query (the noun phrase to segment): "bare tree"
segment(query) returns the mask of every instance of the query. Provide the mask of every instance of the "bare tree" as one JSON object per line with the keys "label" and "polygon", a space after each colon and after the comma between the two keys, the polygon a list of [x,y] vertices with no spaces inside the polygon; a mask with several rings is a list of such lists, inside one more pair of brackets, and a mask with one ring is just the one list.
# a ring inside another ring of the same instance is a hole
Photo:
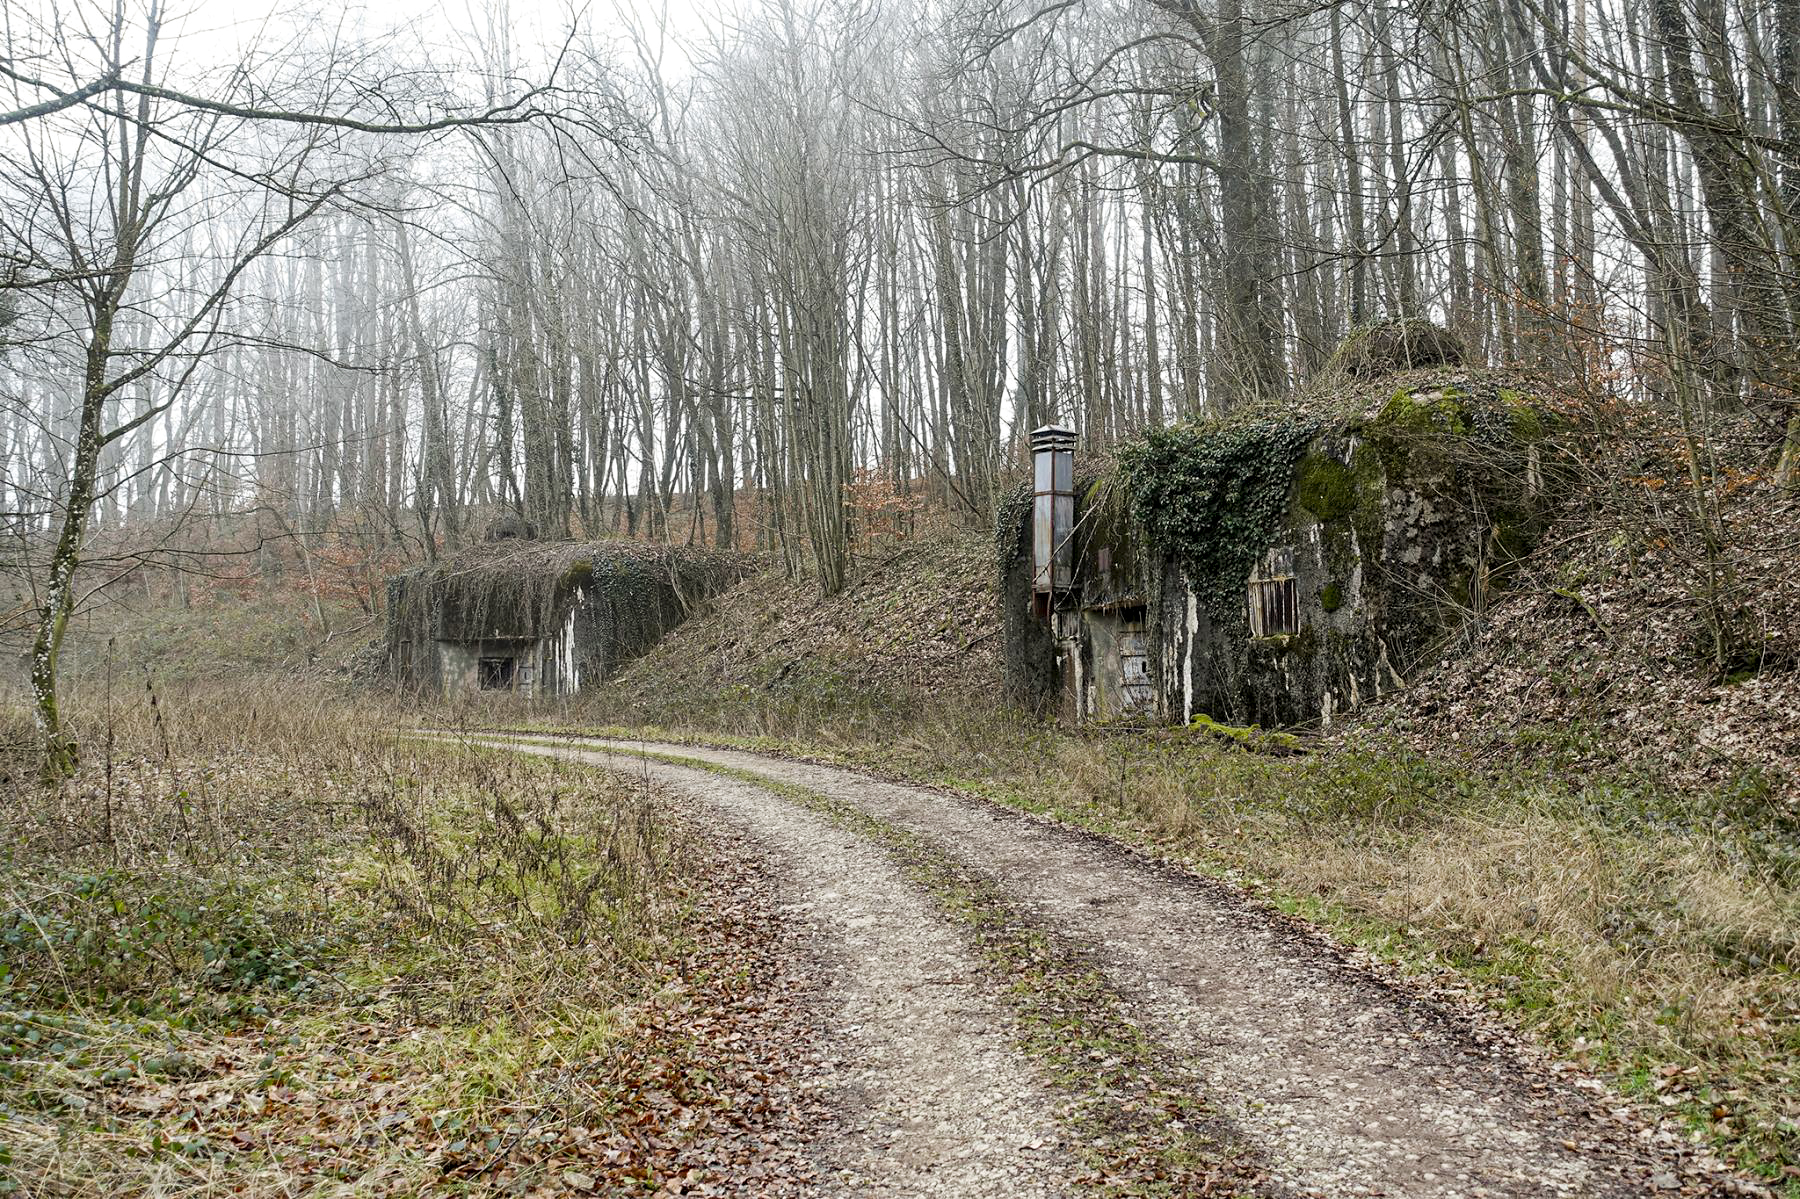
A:
{"label": "bare tree", "polygon": [[[348,203],[387,167],[365,140],[373,134],[413,133],[526,118],[516,105],[498,106],[482,117],[456,116],[417,121],[366,120],[318,108],[280,108],[237,98],[232,89],[248,89],[253,69],[282,64],[246,63],[226,76],[227,90],[209,98],[163,86],[167,66],[161,6],[154,0],[140,13],[118,6],[87,9],[35,32],[14,27],[5,73],[16,96],[49,90],[55,103],[16,104],[0,153],[10,185],[0,197],[0,227],[24,345],[16,348],[69,412],[66,434],[53,419],[46,432],[65,448],[54,536],[42,569],[29,675],[47,777],[71,772],[77,754],[58,705],[58,657],[77,598],[77,576],[109,453],[143,480],[155,451],[148,430],[170,414],[216,351],[228,341],[235,296],[250,271],[320,213]],[[59,61],[70,74],[87,68],[105,87],[74,83],[62,91],[16,68],[18,63]],[[313,58],[300,79],[330,78],[332,64]]]}

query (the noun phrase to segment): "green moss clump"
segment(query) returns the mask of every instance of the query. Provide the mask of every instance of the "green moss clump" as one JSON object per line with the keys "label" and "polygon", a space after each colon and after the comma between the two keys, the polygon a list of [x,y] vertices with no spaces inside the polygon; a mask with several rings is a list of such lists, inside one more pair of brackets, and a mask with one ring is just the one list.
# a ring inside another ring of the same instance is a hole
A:
{"label": "green moss clump", "polygon": [[1383,469],[1390,479],[1416,479],[1450,470],[1449,440],[1467,438],[1472,430],[1468,409],[1453,387],[1422,396],[1403,389],[1394,394],[1364,429],[1379,457]]}
{"label": "green moss clump", "polygon": [[1337,611],[1342,607],[1343,599],[1342,587],[1335,581],[1331,581],[1320,592],[1320,600],[1321,606],[1325,612],[1330,613]]}
{"label": "green moss clump", "polygon": [[1357,499],[1356,481],[1350,468],[1328,453],[1313,452],[1304,457],[1297,469],[1297,500],[1302,507],[1322,521],[1335,521],[1348,516],[1355,507]]}
{"label": "green moss clump", "polygon": [[1255,738],[1257,731],[1253,726],[1243,726],[1229,725],[1216,721],[1207,714],[1198,712],[1190,721],[1191,728],[1243,745],[1249,745]]}
{"label": "green moss clump", "polygon": [[585,588],[593,582],[594,568],[591,558],[576,558],[570,563],[564,573],[561,584],[564,589]]}
{"label": "green moss clump", "polygon": [[1471,431],[1466,411],[1455,388],[1446,388],[1428,399],[1404,389],[1397,391],[1383,406],[1369,426],[1371,432],[1407,432],[1419,435],[1441,435],[1466,436]]}
{"label": "green moss clump", "polygon": [[1509,407],[1511,431],[1515,440],[1528,445],[1544,440],[1548,432],[1543,415],[1537,408],[1525,404]]}
{"label": "green moss clump", "polygon": [[1261,729],[1254,726],[1240,726],[1221,723],[1204,713],[1198,713],[1190,720],[1189,728],[1232,743],[1249,750],[1292,753],[1301,750],[1302,744],[1298,736],[1290,733]]}

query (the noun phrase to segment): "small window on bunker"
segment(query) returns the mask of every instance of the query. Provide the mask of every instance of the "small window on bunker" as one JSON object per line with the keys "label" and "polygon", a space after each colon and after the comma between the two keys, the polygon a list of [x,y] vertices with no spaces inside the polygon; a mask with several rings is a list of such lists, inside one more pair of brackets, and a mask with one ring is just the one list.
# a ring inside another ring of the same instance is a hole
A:
{"label": "small window on bunker", "polygon": [[478,660],[478,681],[480,690],[510,690],[514,682],[516,666],[516,659],[509,657],[483,657]]}
{"label": "small window on bunker", "polygon": [[1292,635],[1299,632],[1299,611],[1297,582],[1294,575],[1294,552],[1290,548],[1269,551],[1249,582],[1247,599],[1252,636],[1259,638]]}

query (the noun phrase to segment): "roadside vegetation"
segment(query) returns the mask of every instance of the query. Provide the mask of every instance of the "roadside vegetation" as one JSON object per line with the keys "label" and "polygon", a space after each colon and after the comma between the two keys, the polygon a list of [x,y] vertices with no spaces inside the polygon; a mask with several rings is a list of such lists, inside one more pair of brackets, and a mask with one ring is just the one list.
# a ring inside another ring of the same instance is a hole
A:
{"label": "roadside vegetation", "polygon": [[1304,918],[1440,989],[1479,1001],[1648,1107],[1671,1115],[1739,1163],[1800,1194],[1800,822],[1787,779],[1752,760],[1699,777],[1621,752],[1615,732],[1599,722],[1508,723],[1491,736],[1411,737],[1401,712],[1326,739],[1237,729],[1200,717],[1190,729],[1076,728],[1028,720],[974,685],[920,686],[907,681],[906,662],[948,636],[980,655],[982,628],[934,617],[979,603],[993,576],[956,568],[967,548],[953,542],[942,568],[852,586],[825,611],[783,612],[756,594],[786,586],[776,579],[749,583],[628,670],[619,686],[567,708],[466,707],[456,717],[474,727],[512,724],[735,744],[839,762],[974,793],[1112,835],[1236,884],[1270,907]]}
{"label": "roadside vegetation", "polygon": [[[1131,842],[1237,884],[1271,907],[1315,922],[1339,939],[1496,1009],[1572,1061],[1651,1107],[1671,1112],[1743,1166],[1800,1189],[1800,834],[1762,776],[1750,771],[1713,790],[1672,789],[1647,770],[1562,771],[1555,754],[1527,764],[1424,755],[1374,732],[1310,752],[1213,728],[1068,730],[1030,722],[989,704],[856,688],[845,679],[793,685],[778,699],[665,693],[655,702],[573,721],[576,728],[627,727],[636,735],[728,743],[818,758],[974,793]],[[1593,753],[1579,730],[1534,729],[1532,738],[1573,758]]]}
{"label": "roadside vegetation", "polygon": [[[1541,614],[1493,613],[1492,638],[1521,626],[1504,653],[1483,642],[1408,705],[1334,739],[1258,734],[1202,720],[1194,728],[1067,728],[1008,712],[988,683],[998,672],[989,540],[977,533],[873,547],[843,594],[822,601],[806,581],[767,575],[726,597],[572,709],[505,702],[411,714],[471,726],[625,730],[805,754],[973,792],[1146,846],[1228,880],[1433,984],[1469,995],[1647,1105],[1671,1113],[1736,1159],[1800,1193],[1800,823],[1790,783],[1749,756],[1699,771],[1623,752],[1628,737],[1613,723],[1583,715],[1638,675],[1654,647],[1611,643],[1602,660],[1574,636],[1593,633],[1591,614],[1548,586]],[[524,1003],[525,1030],[508,1043],[572,1045],[587,1037],[605,1053],[613,1018],[548,1025],[531,1015],[556,992],[533,971],[572,970],[570,952],[599,955],[582,975],[597,1010],[628,1013],[671,974],[692,902],[673,866],[605,882],[639,904],[573,935],[577,949],[528,933],[563,926],[563,899],[533,883],[541,904],[524,917],[494,917],[531,842],[508,841],[494,791],[521,814],[544,811],[566,865],[586,865],[585,848],[629,827],[634,798],[598,776],[563,775],[550,763],[504,763],[446,747],[397,743],[382,731],[401,718],[384,692],[353,703],[325,683],[272,692],[197,680],[153,710],[132,663],[154,655],[158,678],[181,671],[158,647],[197,653],[181,621],[122,625],[113,648],[109,731],[105,641],[87,639],[77,681],[85,770],[75,786],[52,800],[32,780],[28,730],[15,726],[7,765],[23,806],[6,814],[7,1144],[49,1155],[55,1127],[80,1116],[86,1165],[61,1144],[47,1157],[71,1178],[192,1162],[190,1151],[156,1145],[167,1114],[119,1109],[133,1088],[150,1089],[156,1064],[184,1044],[229,1046],[261,1063],[272,1023],[282,1039],[277,1061],[320,1061],[322,1030],[355,1011],[415,1016],[464,1063],[502,1059],[529,1088],[535,1058],[494,1043],[490,1014]],[[485,1130],[466,1138],[436,1129],[418,1145],[381,1151],[368,1169],[415,1178],[421,1158],[520,1126],[462,1092],[433,1100]],[[1682,615],[1663,606],[1639,620],[1615,590],[1583,591],[1615,628],[1673,645]],[[1685,700],[1685,710],[1723,714],[1790,677],[1776,667]],[[24,1082],[56,1019],[82,1022],[73,1062],[45,1082]],[[210,962],[200,931],[182,922],[200,906],[247,949]],[[198,611],[220,656],[255,658],[232,634],[237,609]],[[466,861],[463,907],[429,899],[444,889],[432,861]],[[307,625],[295,640],[336,664],[357,644]],[[1644,715],[1675,702],[1636,703],[1626,734],[1682,747]],[[690,855],[676,829],[659,828],[644,850],[655,862]],[[393,814],[430,813],[441,843],[413,837]],[[192,1176],[242,1179],[245,1150]],[[1497,679],[1527,671],[1536,681],[1495,699]],[[98,959],[40,932],[107,945]],[[95,922],[109,903],[148,924]],[[1767,717],[1751,713],[1736,740],[1753,744]],[[354,629],[357,613],[328,611],[330,628]],[[1581,657],[1559,659],[1544,647],[1580,645]],[[358,1062],[394,1052],[378,1037]],[[460,1012],[429,997],[467,993]],[[495,963],[519,973],[507,987],[494,978]],[[1659,574],[1636,585],[1666,598]]]}
{"label": "roadside vegetation", "polygon": [[278,689],[222,685],[172,696],[141,692],[83,730],[83,769],[65,788],[41,790],[23,710],[9,709],[1,768],[11,795],[0,862],[0,1193],[27,1196],[357,1193],[367,1195],[502,1189],[557,1193],[653,1186],[686,1170],[681,1148],[726,1100],[706,1043],[671,1013],[708,986],[730,986],[755,954],[715,956],[744,939],[692,890],[691,841],[655,811],[645,784],[552,763],[397,738],[391,712],[292,682]]}

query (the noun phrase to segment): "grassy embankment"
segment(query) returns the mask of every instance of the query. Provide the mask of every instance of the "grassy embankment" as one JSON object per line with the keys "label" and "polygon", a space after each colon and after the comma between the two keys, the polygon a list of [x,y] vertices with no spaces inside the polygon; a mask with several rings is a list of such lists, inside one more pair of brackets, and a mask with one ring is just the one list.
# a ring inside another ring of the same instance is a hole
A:
{"label": "grassy embankment", "polygon": [[653,817],[644,785],[513,756],[483,754],[395,738],[392,713],[303,686],[225,687],[147,702],[140,682],[133,700],[84,728],[85,766],[72,787],[48,794],[32,778],[27,724],[9,709],[0,764],[9,792],[0,862],[0,1195],[415,1194],[532,1187],[578,1190],[662,1177],[708,1084],[689,1041],[667,1030],[670,980],[694,974],[698,939],[685,835]]}
{"label": "grassy embankment", "polygon": [[867,685],[846,674],[785,675],[772,685],[684,684],[652,663],[619,688],[575,711],[537,713],[538,727],[618,728],[806,754],[957,788],[1155,848],[1398,964],[1463,989],[1646,1104],[1671,1111],[1739,1163],[1800,1193],[1800,834],[1766,778],[1749,769],[1726,786],[1700,793],[1667,787],[1654,772],[1624,764],[1594,769],[1598,748],[1577,728],[1521,730],[1517,761],[1425,756],[1372,736],[1297,755],[1270,740],[1199,731],[1073,731],[1027,722],[985,698]]}

